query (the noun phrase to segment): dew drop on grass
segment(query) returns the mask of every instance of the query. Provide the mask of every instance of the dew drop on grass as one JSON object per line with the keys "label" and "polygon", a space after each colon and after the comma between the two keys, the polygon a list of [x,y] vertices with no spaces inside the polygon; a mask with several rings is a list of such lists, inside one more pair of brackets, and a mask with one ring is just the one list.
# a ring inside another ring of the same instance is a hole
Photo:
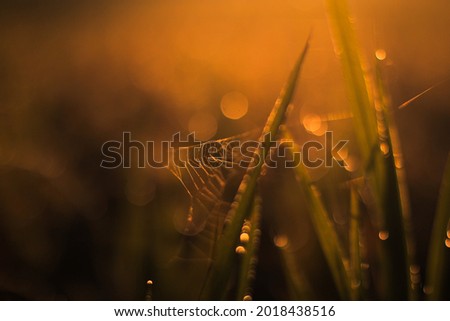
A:
{"label": "dew drop on grass", "polygon": [[411,274],[410,277],[411,282],[415,284],[421,283],[420,282],[421,278],[419,274]]}
{"label": "dew drop on grass", "polygon": [[398,169],[402,169],[404,167],[403,163],[403,159],[400,158],[402,157],[395,157],[394,159],[395,167]]}
{"label": "dew drop on grass", "polygon": [[450,248],[450,240],[448,237],[445,241],[445,246],[448,248]]}
{"label": "dew drop on grass", "polygon": [[427,295],[428,295],[432,294],[433,290],[433,287],[431,286],[427,286],[429,285],[423,287],[423,292]]}
{"label": "dew drop on grass", "polygon": [[386,143],[384,142],[380,144],[380,149],[383,153],[384,155],[388,155],[390,150],[389,147],[390,146]]}
{"label": "dew drop on grass", "polygon": [[235,250],[236,253],[240,255],[244,255],[246,253],[246,249],[242,246],[237,246]]}
{"label": "dew drop on grass", "polygon": [[378,235],[380,240],[384,241],[388,239],[389,237],[389,232],[384,230],[383,230],[379,232]]}
{"label": "dew drop on grass", "polygon": [[353,280],[352,279],[351,284],[352,289],[356,289],[360,287],[361,283],[359,280]]}
{"label": "dew drop on grass", "polygon": [[382,61],[386,59],[387,55],[386,51],[383,49],[379,49],[375,51],[375,55],[378,60]]}
{"label": "dew drop on grass", "polygon": [[410,273],[413,274],[419,274],[420,270],[420,266],[418,265],[417,265],[414,264],[410,266]]}
{"label": "dew drop on grass", "polygon": [[245,232],[241,234],[240,237],[240,242],[243,243],[248,243],[250,238],[248,233],[245,233]]}

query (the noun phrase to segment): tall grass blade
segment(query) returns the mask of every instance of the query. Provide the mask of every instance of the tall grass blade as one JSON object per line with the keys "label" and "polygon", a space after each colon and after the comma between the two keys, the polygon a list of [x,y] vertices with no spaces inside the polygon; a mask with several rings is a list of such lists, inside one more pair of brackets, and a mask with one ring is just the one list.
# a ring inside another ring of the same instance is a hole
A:
{"label": "tall grass blade", "polygon": [[360,209],[359,196],[357,190],[355,186],[350,186],[350,215],[349,238],[350,267],[351,287],[351,297],[353,300],[357,300],[361,298],[362,279],[361,265],[360,246]]}
{"label": "tall grass blade", "polygon": [[[380,234],[377,246],[379,250],[380,284],[381,299],[406,299],[408,295],[409,282],[408,277],[408,266],[402,209],[396,170],[392,152],[392,144],[386,118],[382,110],[376,110],[372,95],[375,90],[373,80],[371,84],[364,70],[364,63],[360,56],[355,34],[349,19],[347,5],[345,0],[326,0],[328,8],[329,20],[337,53],[343,67],[343,72],[352,109],[356,137],[364,164],[370,165],[364,175],[367,179],[373,200],[372,211],[377,215],[375,224]],[[381,133],[379,130],[380,126],[385,128]]]}
{"label": "tall grass blade", "polygon": [[242,259],[240,267],[238,279],[237,293],[236,300],[247,300],[251,299],[253,294],[252,291],[253,280],[255,279],[256,267],[258,259],[257,253],[259,248],[261,229],[260,231],[261,208],[261,200],[259,196],[255,196],[254,202],[249,220],[245,226],[248,230],[242,231],[241,238],[241,242],[245,251],[242,255]]}
{"label": "tall grass blade", "polygon": [[[350,299],[350,281],[344,263],[344,253],[343,249],[335,229],[317,188],[312,182],[306,169],[301,162],[294,170],[299,184],[306,198],[309,213],[312,223],[331,273],[336,287],[339,293],[341,299],[346,300]],[[289,141],[294,141],[288,130],[283,129],[283,138]],[[293,144],[292,152],[299,154],[300,150],[299,145]]]}
{"label": "tall grass blade", "polygon": [[283,249],[279,249],[282,257],[282,261],[281,261],[288,288],[290,300],[311,300],[317,297],[317,295],[314,290],[307,277],[297,262],[296,253]]}
{"label": "tall grass blade", "polygon": [[269,116],[261,135],[260,140],[262,143],[255,151],[253,159],[246,172],[242,180],[228,214],[227,225],[222,236],[218,240],[212,263],[201,298],[205,299],[214,300],[225,298],[227,288],[230,278],[230,272],[236,260],[235,246],[238,239],[243,221],[249,216],[255,193],[258,178],[259,178],[263,164],[270,148],[267,140],[271,137],[276,137],[280,126],[283,122],[289,104],[292,98],[300,71],[308,50],[309,44],[308,40],[290,75],[286,84],[281,91]]}
{"label": "tall grass blade", "polygon": [[[386,145],[388,150],[384,157],[385,169],[385,179],[386,179],[384,196],[385,200],[384,207],[385,214],[390,216],[386,220],[391,219],[391,226],[398,227],[399,232],[393,238],[397,237],[399,244],[403,243],[406,248],[407,261],[406,262],[408,267],[406,273],[408,274],[414,266],[418,266],[416,256],[416,246],[413,235],[411,219],[409,195],[406,180],[406,174],[404,168],[404,164],[397,127],[393,115],[393,110],[390,97],[385,87],[383,80],[380,63],[377,60],[374,89],[374,97],[376,109],[378,114],[380,143]],[[419,297],[420,281],[416,276],[410,278],[409,294],[409,298],[417,300]]]}
{"label": "tall grass blade", "polygon": [[426,277],[424,289],[427,299],[432,300],[450,300],[450,294],[450,213],[450,153],[442,181],[441,186],[436,214],[432,231],[429,248]]}

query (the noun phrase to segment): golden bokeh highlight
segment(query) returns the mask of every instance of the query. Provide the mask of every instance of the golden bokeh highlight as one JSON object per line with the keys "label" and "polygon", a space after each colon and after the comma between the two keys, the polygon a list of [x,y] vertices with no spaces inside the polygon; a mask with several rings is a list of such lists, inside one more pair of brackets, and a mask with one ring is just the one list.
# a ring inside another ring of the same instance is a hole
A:
{"label": "golden bokeh highlight", "polygon": [[388,144],[384,142],[380,144],[380,149],[385,156],[387,156],[389,153],[390,152],[390,148]]}
{"label": "golden bokeh highlight", "polygon": [[250,239],[249,234],[247,233],[242,233],[240,236],[240,242],[243,243],[248,243]]}
{"label": "golden bokeh highlight", "polygon": [[230,119],[235,120],[239,119],[246,115],[248,111],[248,100],[245,95],[237,91],[233,91],[226,94],[222,97],[220,105],[222,113],[226,117]]}
{"label": "golden bokeh highlight", "polygon": [[286,235],[278,235],[273,238],[274,245],[280,248],[286,248],[288,246],[289,242],[289,241]]}
{"label": "golden bokeh highlight", "polygon": [[217,120],[211,113],[205,112],[198,112],[192,116],[189,120],[188,127],[189,132],[195,132],[195,138],[199,140],[207,140],[212,138],[217,132],[218,127]]}
{"label": "golden bokeh highlight", "polygon": [[242,246],[237,246],[235,250],[236,253],[240,255],[242,255],[246,253],[246,249]]}
{"label": "golden bokeh highlight", "polygon": [[386,51],[383,49],[379,49],[375,51],[375,55],[378,60],[382,61],[386,59],[387,55]]}
{"label": "golden bokeh highlight", "polygon": [[389,232],[387,231],[380,231],[378,235],[380,240],[384,241],[388,239],[389,237]]}
{"label": "golden bokeh highlight", "polygon": [[308,132],[317,136],[320,136],[324,135],[328,128],[328,124],[327,122],[322,120],[322,119],[319,115],[312,113],[310,113],[303,117],[302,123],[307,132]]}

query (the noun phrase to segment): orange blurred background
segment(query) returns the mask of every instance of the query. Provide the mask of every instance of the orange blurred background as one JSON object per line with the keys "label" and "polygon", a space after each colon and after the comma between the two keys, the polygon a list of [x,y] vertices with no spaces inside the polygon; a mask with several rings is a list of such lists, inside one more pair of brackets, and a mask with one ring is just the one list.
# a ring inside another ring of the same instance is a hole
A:
{"label": "orange blurred background", "polygon": [[[262,126],[297,56],[311,32],[311,48],[301,77],[289,123],[300,127],[306,115],[348,112],[340,66],[335,56],[322,1],[305,0],[217,1],[196,0],[144,1],[8,1],[0,5],[0,191],[0,290],[2,298],[49,299],[142,299],[146,279],[158,272],[174,255],[178,237],[172,229],[171,214],[185,205],[185,195],[177,181],[166,172],[146,170],[105,170],[100,168],[101,146],[107,140],[120,139],[124,131],[132,132],[133,139],[161,141],[178,131],[197,131],[202,140],[223,138]],[[424,261],[439,185],[450,144],[450,41],[450,2],[446,0],[421,1],[351,0],[350,4],[363,53],[374,61],[376,49],[387,53],[382,62],[395,107],[431,86],[437,86],[402,110],[395,109],[404,154],[420,263]],[[262,298],[281,298],[282,287],[262,287]],[[344,121],[336,126],[344,128],[350,124]],[[163,292],[161,298],[178,295]],[[232,102],[241,104],[233,110]]]}

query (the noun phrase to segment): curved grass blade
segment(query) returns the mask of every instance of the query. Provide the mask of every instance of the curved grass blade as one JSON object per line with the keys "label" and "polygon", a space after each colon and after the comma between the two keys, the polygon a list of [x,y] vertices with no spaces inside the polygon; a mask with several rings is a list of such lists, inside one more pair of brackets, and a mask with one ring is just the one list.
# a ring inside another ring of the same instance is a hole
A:
{"label": "curved grass blade", "polygon": [[424,289],[427,299],[432,300],[449,300],[450,296],[450,276],[449,274],[450,268],[450,184],[450,153],[442,181],[436,214],[435,218],[429,246],[426,279]]}
{"label": "curved grass blade", "polygon": [[261,231],[260,229],[261,209],[261,200],[259,196],[254,197],[254,202],[251,214],[247,224],[244,223],[243,229],[248,228],[244,230],[240,237],[241,242],[245,251],[243,254],[239,272],[236,300],[250,300],[252,297],[252,288],[253,280],[255,279],[256,267],[258,259],[257,253],[259,248]]}
{"label": "curved grass blade", "polygon": [[[384,143],[388,151],[384,157],[385,170],[384,175],[385,182],[383,191],[385,219],[391,227],[398,229],[396,233],[391,240],[391,242],[396,242],[398,248],[402,247],[405,249],[406,275],[408,275],[413,267],[418,265],[416,257],[416,246],[413,235],[411,219],[409,196],[406,180],[406,175],[403,164],[403,159],[398,132],[393,115],[393,109],[390,102],[391,100],[384,85],[381,69],[379,62],[377,60],[374,90],[374,98],[378,115],[379,125],[378,124],[381,147]],[[409,299],[416,300],[419,298],[419,280],[411,275],[409,282]],[[385,245],[389,247],[390,243]]]}
{"label": "curved grass blade", "polygon": [[359,198],[357,190],[355,186],[350,186],[350,216],[349,239],[350,266],[351,288],[351,297],[353,300],[357,300],[361,298],[362,275],[361,268],[360,244],[360,240],[359,236],[360,232],[360,207]]}
{"label": "curved grass blade", "polygon": [[[396,169],[392,152],[393,148],[386,116],[382,109],[376,110],[372,95],[376,90],[374,83],[369,81],[363,67],[363,62],[360,56],[354,32],[350,22],[346,1],[342,0],[326,0],[328,8],[329,19],[337,53],[343,67],[343,72],[352,109],[356,137],[364,164],[371,164],[365,174],[373,197],[372,211],[377,215],[375,224],[381,236],[377,243],[379,251],[380,281],[381,299],[407,299],[409,286],[407,250],[404,229],[402,206]],[[386,129],[381,132],[377,129],[381,126]]]}
{"label": "curved grass blade", "polygon": [[248,217],[252,205],[258,179],[266,156],[269,152],[270,147],[267,140],[277,136],[279,127],[283,122],[289,104],[292,98],[300,71],[308,50],[309,44],[309,39],[306,44],[291,73],[286,84],[281,91],[269,116],[261,135],[260,140],[261,144],[255,151],[252,162],[248,167],[236,194],[227,218],[228,223],[223,234],[218,241],[212,265],[206,281],[204,290],[201,296],[204,299],[215,300],[224,298],[226,294],[226,290],[230,277],[230,272],[236,259],[235,247],[240,231],[244,219]]}
{"label": "curved grass blade", "polygon": [[[302,163],[293,168],[298,182],[306,197],[308,209],[315,232],[317,236],[334,281],[336,287],[340,295],[341,299],[346,300],[350,299],[350,281],[344,263],[344,252],[341,245],[336,231],[324,204],[321,198],[320,193],[316,186],[312,184],[308,172]],[[283,130],[283,138],[289,141],[293,141],[292,137],[285,128]],[[299,146],[294,143],[292,146],[292,151],[295,155],[301,153]]]}

